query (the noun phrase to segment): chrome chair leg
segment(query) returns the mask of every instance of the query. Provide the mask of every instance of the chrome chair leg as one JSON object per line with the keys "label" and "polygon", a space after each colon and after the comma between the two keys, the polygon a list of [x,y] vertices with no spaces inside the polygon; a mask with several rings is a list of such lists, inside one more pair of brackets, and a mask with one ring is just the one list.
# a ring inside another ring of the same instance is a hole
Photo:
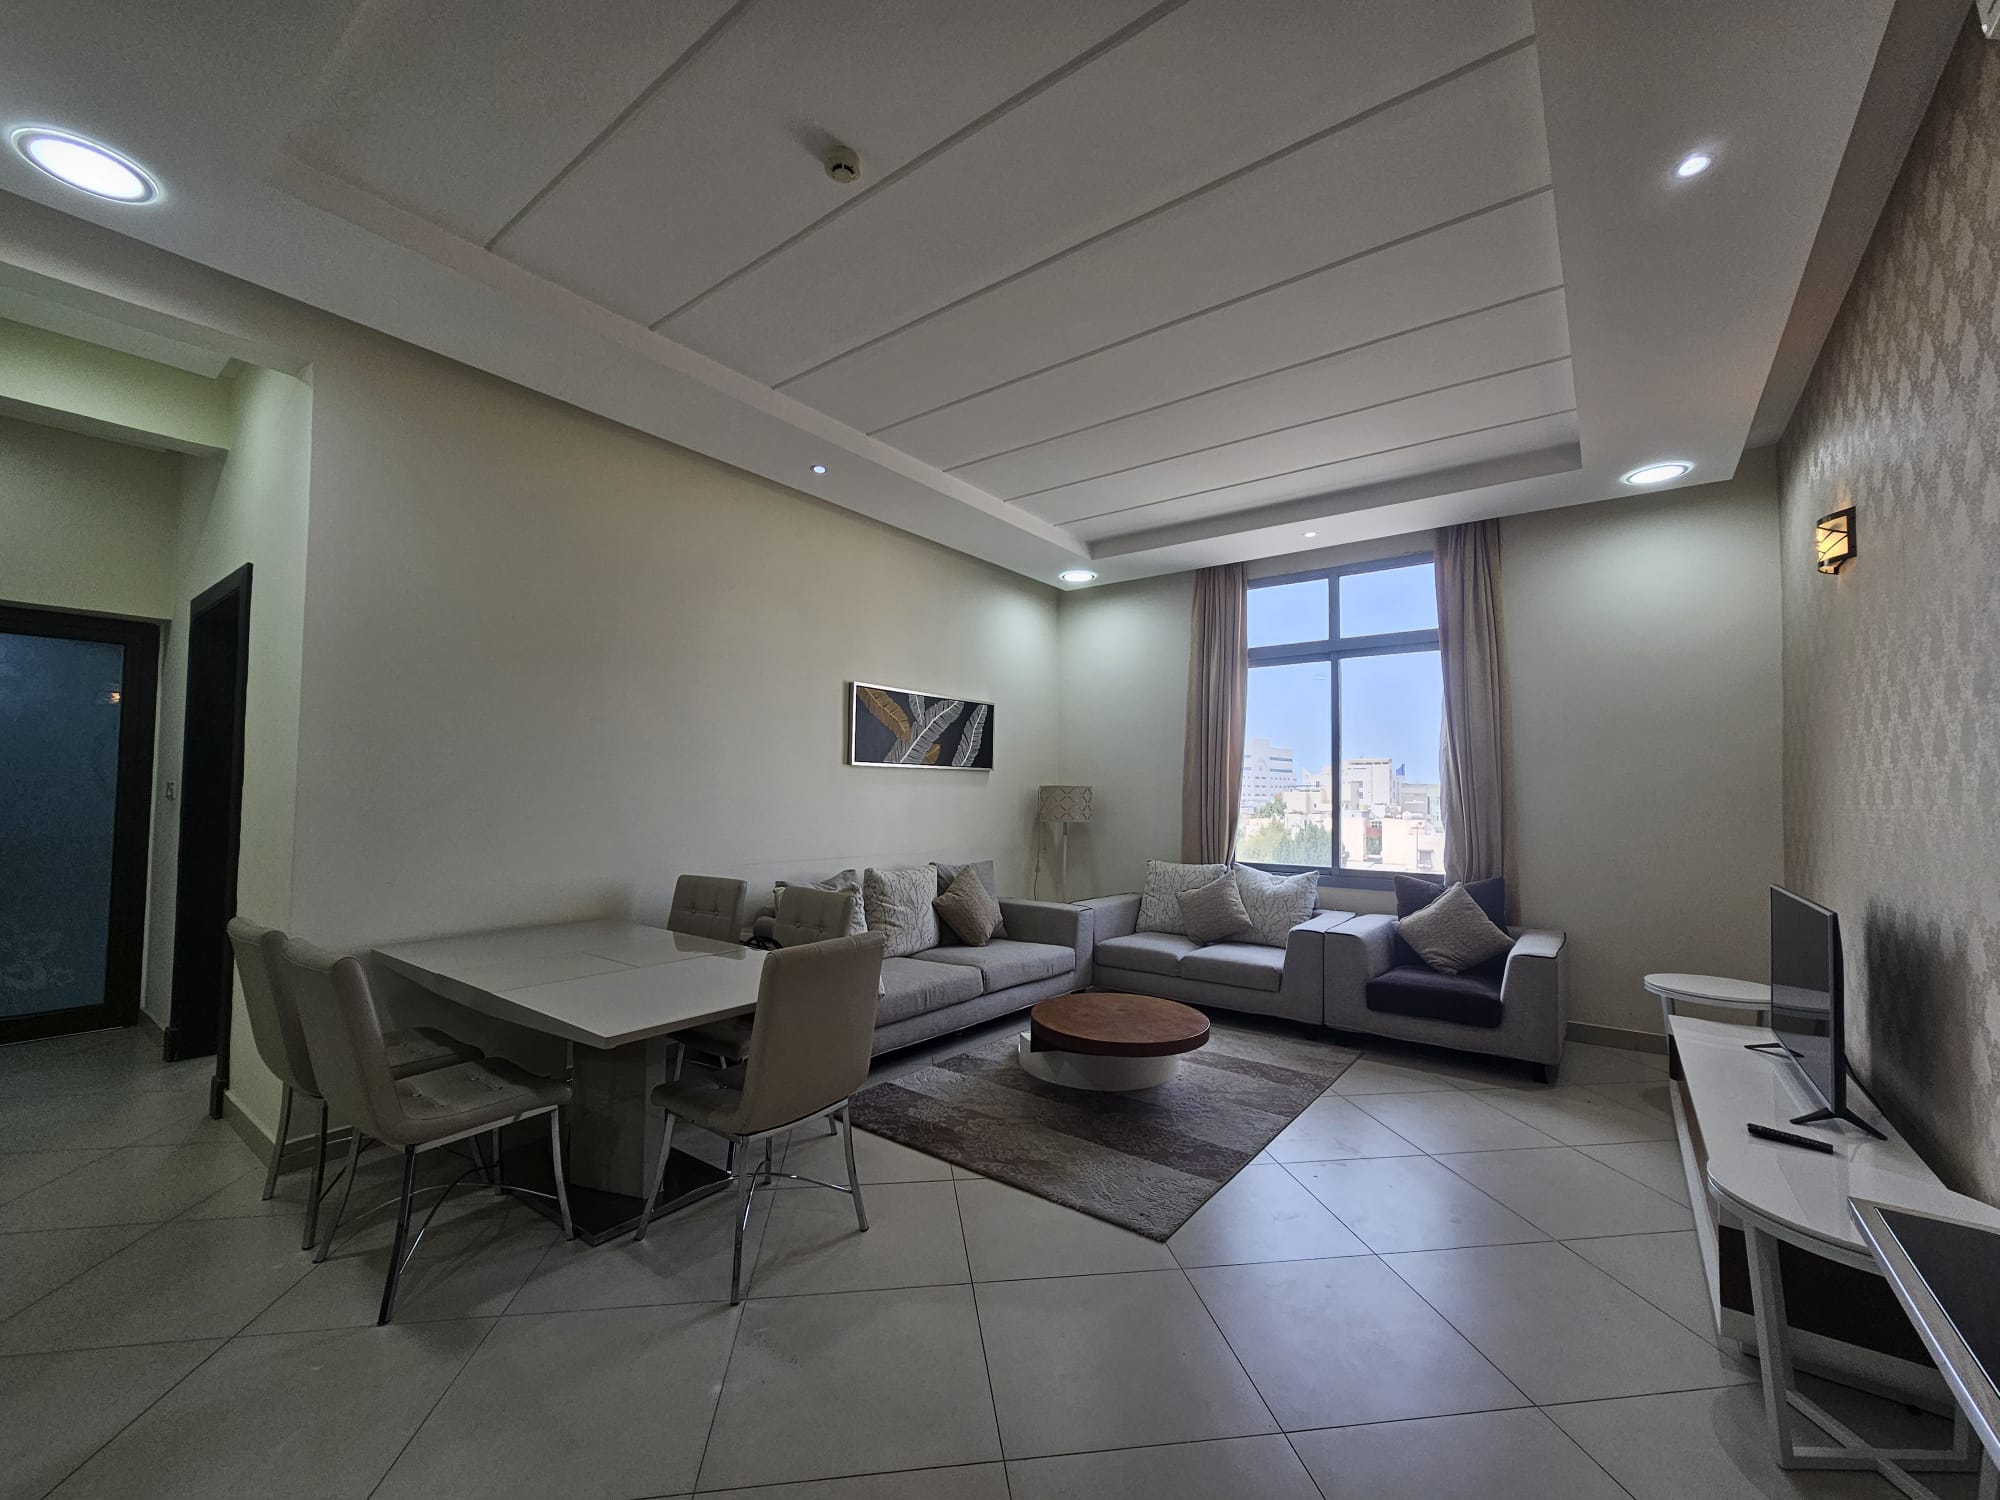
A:
{"label": "chrome chair leg", "polygon": [[261,1200],[268,1201],[273,1197],[286,1145],[288,1141],[294,1094],[293,1088],[288,1083],[282,1087],[280,1112],[269,1157]]}
{"label": "chrome chair leg", "polygon": [[662,1143],[650,1181],[650,1189],[642,1207],[633,1238],[634,1244],[643,1241],[664,1183],[672,1142],[674,1115],[669,1111],[665,1116]]}
{"label": "chrome chair leg", "polygon": [[337,1202],[333,1219],[314,1253],[314,1264],[325,1262],[346,1208],[358,1167],[358,1160],[362,1144],[362,1133],[355,1127],[351,1132],[348,1156],[343,1176],[341,1193]]}
{"label": "chrome chair leg", "polygon": [[849,1192],[853,1199],[859,1232],[866,1232],[869,1226],[856,1168],[853,1129],[848,1107],[844,1104],[839,1112],[844,1140]]}
{"label": "chrome chair leg", "polygon": [[732,1259],[730,1302],[733,1307],[741,1302],[741,1281],[743,1245],[754,1194],[754,1187],[759,1173],[754,1170],[736,1176],[737,1208]]}
{"label": "chrome chair leg", "polygon": [[405,1146],[402,1185],[398,1205],[397,1223],[390,1251],[388,1268],[377,1326],[387,1325],[392,1316],[403,1268],[416,1174],[417,1154],[414,1148]]}
{"label": "chrome chair leg", "polygon": [[318,1219],[323,1193],[329,1129],[329,1105],[323,1100],[319,1103],[315,1160],[310,1183],[302,1249],[311,1249],[316,1241]]}
{"label": "chrome chair leg", "polygon": [[839,1127],[836,1121],[835,1114],[830,1112],[826,1117],[826,1122],[828,1126],[828,1133],[830,1136],[839,1134]]}
{"label": "chrome chair leg", "polygon": [[[560,1110],[551,1110],[549,1114],[552,1171],[557,1201],[559,1207],[564,1239],[569,1240],[576,1237],[566,1187],[566,1171],[562,1146]],[[642,1229],[645,1217],[642,1213]]]}

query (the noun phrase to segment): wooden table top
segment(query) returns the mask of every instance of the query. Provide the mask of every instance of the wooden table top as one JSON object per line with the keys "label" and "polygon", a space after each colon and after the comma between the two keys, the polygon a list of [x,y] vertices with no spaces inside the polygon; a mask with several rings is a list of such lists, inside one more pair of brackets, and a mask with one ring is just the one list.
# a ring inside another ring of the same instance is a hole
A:
{"label": "wooden table top", "polygon": [[1147,1057],[1165,1056],[1197,1050],[1209,1040],[1210,1020],[1199,1009],[1161,998],[1125,993],[1077,993],[1041,1001],[1031,1009],[1030,1047],[1098,1056]]}

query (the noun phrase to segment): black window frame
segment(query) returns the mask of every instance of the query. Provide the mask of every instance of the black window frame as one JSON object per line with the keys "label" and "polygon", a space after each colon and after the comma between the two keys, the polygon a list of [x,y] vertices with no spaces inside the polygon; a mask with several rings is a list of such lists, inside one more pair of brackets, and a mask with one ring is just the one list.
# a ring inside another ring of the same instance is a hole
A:
{"label": "black window frame", "polygon": [[[1330,704],[1333,761],[1336,777],[1343,762],[1339,664],[1347,659],[1441,650],[1440,630],[1435,626],[1424,630],[1346,636],[1339,633],[1339,580],[1349,576],[1435,563],[1434,552],[1417,553],[1259,578],[1248,583],[1249,590],[1324,580],[1327,585],[1327,635],[1317,640],[1247,648],[1249,668],[1327,662],[1331,665]],[[1337,811],[1331,865],[1315,866],[1239,861],[1258,869],[1277,874],[1318,873],[1321,888],[1392,889],[1395,876],[1406,872],[1342,866]]]}

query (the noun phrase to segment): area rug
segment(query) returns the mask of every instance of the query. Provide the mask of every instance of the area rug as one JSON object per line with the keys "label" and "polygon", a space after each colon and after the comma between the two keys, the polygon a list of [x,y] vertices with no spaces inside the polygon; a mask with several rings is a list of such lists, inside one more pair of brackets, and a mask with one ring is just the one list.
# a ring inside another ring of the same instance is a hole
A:
{"label": "area rug", "polygon": [[864,1090],[852,1102],[853,1123],[861,1129],[1163,1242],[1330,1086],[1360,1054],[1309,1038],[1215,1022],[1207,1046],[1184,1056],[1179,1074],[1165,1085],[1131,1093],[1093,1093],[1045,1083],[1026,1075],[1016,1060],[1016,1035],[1011,1032]]}

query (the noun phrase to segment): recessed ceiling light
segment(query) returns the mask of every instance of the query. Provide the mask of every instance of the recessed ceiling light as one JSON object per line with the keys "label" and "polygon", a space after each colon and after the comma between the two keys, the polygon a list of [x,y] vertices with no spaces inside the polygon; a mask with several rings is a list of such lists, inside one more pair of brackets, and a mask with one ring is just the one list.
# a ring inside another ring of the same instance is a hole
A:
{"label": "recessed ceiling light", "polygon": [[815,464],[811,466],[811,472],[816,475],[823,475],[828,472],[827,467],[822,464]]}
{"label": "recessed ceiling light", "polygon": [[159,199],[160,186],[143,168],[112,149],[74,134],[43,127],[23,127],[12,132],[12,145],[33,167],[69,186],[104,199],[129,204],[145,204]]}
{"label": "recessed ceiling light", "polygon": [[1058,575],[1060,580],[1066,583],[1077,584],[1084,584],[1094,581],[1098,576],[1095,572],[1084,569],[1070,569],[1062,572]]}
{"label": "recessed ceiling light", "polygon": [[1687,179],[1696,177],[1707,171],[1713,164],[1714,159],[1711,153],[1697,150],[1684,157],[1675,167],[1676,178]]}
{"label": "recessed ceiling light", "polygon": [[1691,471],[1692,464],[1680,461],[1667,461],[1637,468],[1625,474],[1622,478],[1624,484],[1644,486],[1661,484],[1683,476]]}
{"label": "recessed ceiling light", "polygon": [[1308,539],[1314,538],[1318,535],[1316,531],[1306,531],[1302,535]]}

